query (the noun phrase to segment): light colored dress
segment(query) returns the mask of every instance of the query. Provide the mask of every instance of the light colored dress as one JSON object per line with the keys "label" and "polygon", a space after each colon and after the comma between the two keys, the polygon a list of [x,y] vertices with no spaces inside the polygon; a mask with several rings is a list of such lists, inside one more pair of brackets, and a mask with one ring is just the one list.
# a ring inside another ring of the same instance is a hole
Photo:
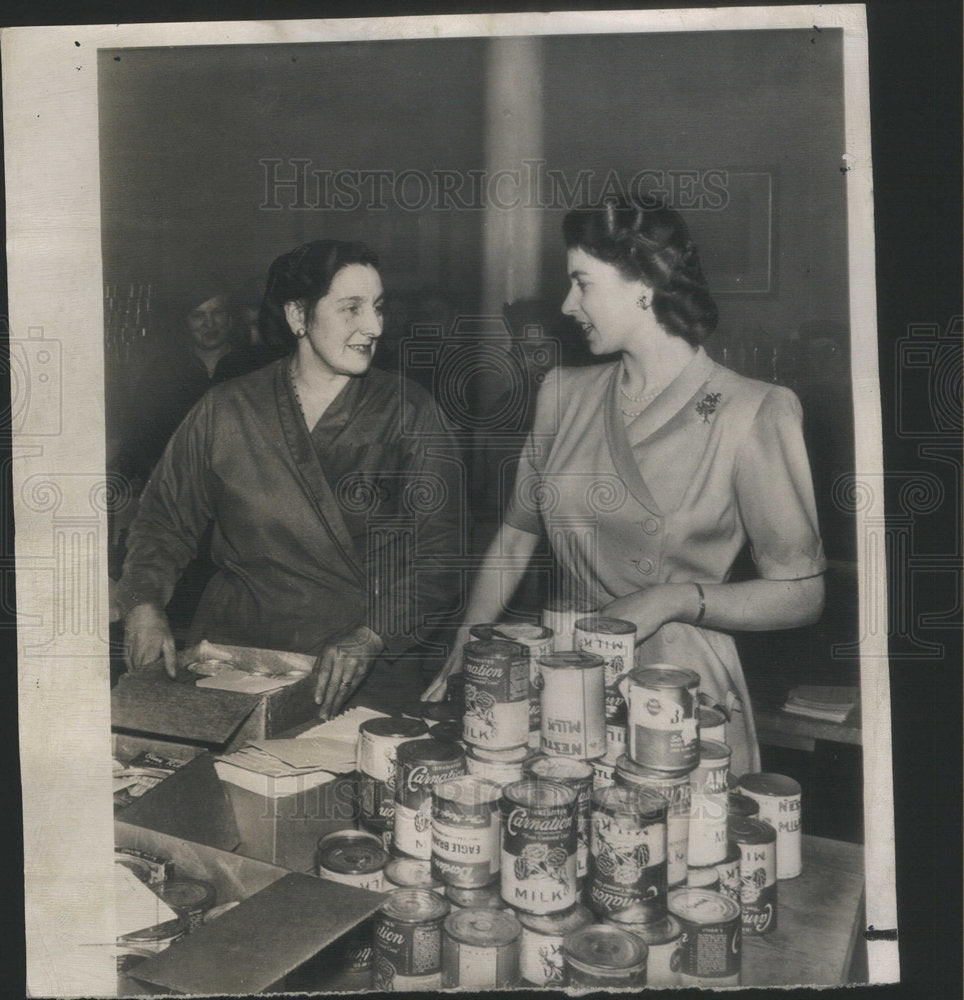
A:
{"label": "light colored dress", "polygon": [[[717,365],[700,348],[679,376],[628,426],[620,409],[620,362],[552,371],[540,392],[535,424],[522,455],[514,493],[504,520],[519,529],[537,533],[544,524],[567,587],[597,607],[647,587],[662,583],[723,584],[747,539],[760,578],[793,581],[821,574],[825,569],[799,403],[790,389],[748,379]],[[637,646],[636,665],[667,663],[699,672],[702,692],[730,713],[727,735],[735,775],[759,769],[759,755],[747,688],[732,635],[671,621]]]}

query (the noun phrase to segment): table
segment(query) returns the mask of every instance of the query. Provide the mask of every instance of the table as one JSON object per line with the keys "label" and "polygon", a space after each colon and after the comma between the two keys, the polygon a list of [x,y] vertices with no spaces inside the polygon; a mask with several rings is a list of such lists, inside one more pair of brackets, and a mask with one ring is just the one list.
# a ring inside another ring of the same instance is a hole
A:
{"label": "table", "polygon": [[849,971],[862,923],[864,879],[863,846],[828,839],[802,836],[803,872],[798,878],[778,882],[778,929],[767,936],[743,938],[742,981],[745,986],[838,985],[849,981]]}

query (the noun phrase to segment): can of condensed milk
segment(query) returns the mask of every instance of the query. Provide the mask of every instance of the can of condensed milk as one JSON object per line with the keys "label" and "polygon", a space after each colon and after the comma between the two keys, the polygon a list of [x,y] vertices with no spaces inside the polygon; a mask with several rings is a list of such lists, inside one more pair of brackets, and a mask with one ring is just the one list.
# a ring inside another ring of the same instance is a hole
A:
{"label": "can of condensed milk", "polygon": [[539,987],[561,987],[566,984],[565,963],[562,949],[565,935],[595,922],[592,913],[584,906],[577,904],[570,909],[559,913],[540,915],[529,914],[520,911],[517,915],[522,927],[520,942],[520,978],[523,985]]}
{"label": "can of condensed milk", "polygon": [[620,720],[625,725],[625,701],[617,686],[622,677],[634,668],[636,626],[630,622],[617,618],[595,615],[575,621],[573,649],[600,655],[604,659],[605,709],[607,721]]}
{"label": "can of condensed milk", "polygon": [[364,832],[355,830],[344,830],[329,834],[319,839],[316,855],[316,874],[322,878],[375,892],[381,892],[385,890],[383,870],[389,858],[379,838]]}
{"label": "can of condensed milk", "polygon": [[463,646],[463,672],[465,676],[463,730],[463,741],[473,746],[494,750],[504,750],[527,745],[529,730],[529,655],[526,647],[506,640],[473,640]]}
{"label": "can of condensed milk", "polygon": [[618,686],[627,700],[627,717],[628,755],[632,761],[662,772],[689,771],[697,765],[699,758],[699,738],[697,708],[700,678],[695,672],[665,665],[634,669]]}
{"label": "can of condensed milk", "polygon": [[704,867],[718,864],[725,859],[727,852],[727,842],[728,792],[727,781],[731,751],[726,745],[715,741],[699,740],[700,753],[699,762],[690,775],[692,797],[688,841],[688,864],[692,867]]}
{"label": "can of condensed milk", "polygon": [[769,773],[753,773],[743,775],[739,780],[739,791],[758,802],[760,819],[771,824],[777,832],[777,878],[781,880],[798,877],[802,870],[801,837],[801,786],[797,781],[784,775]]}
{"label": "can of condensed milk", "polygon": [[441,967],[443,923],[449,909],[446,900],[428,889],[402,888],[391,891],[375,916],[373,936],[374,950],[374,986],[376,990],[411,992],[441,988]]}
{"label": "can of condensed milk", "polygon": [[393,842],[393,850],[398,853],[427,861],[431,860],[431,789],[434,784],[465,774],[465,754],[457,745],[429,739],[420,739],[399,744],[396,753],[395,807]]}
{"label": "can of condensed milk", "polygon": [[576,791],[554,781],[524,779],[503,787],[500,805],[503,822],[501,869],[501,889],[503,898],[515,909],[536,914],[553,913],[568,909],[577,902],[576,855]]}
{"label": "can of condensed milk", "polygon": [[386,863],[384,871],[385,890],[390,891],[396,888],[413,888],[428,889],[435,892],[441,896],[445,897],[445,885],[433,875],[431,863],[427,860],[406,857],[392,858]]}
{"label": "can of condensed milk", "polygon": [[681,888],[670,893],[668,907],[682,926],[680,979],[681,985],[715,987],[740,985],[742,931],[740,906],[730,899],[718,893],[699,888]]}
{"label": "can of condensed milk", "polygon": [[590,987],[607,989],[644,986],[646,979],[648,945],[634,934],[610,924],[594,924],[569,933],[564,940],[563,951],[569,985],[573,987]]}
{"label": "can of condensed milk", "polygon": [[359,727],[357,755],[359,779],[360,815],[362,821],[382,825],[391,823],[394,817],[394,793],[395,765],[397,748],[401,743],[425,736],[428,728],[425,722],[419,719],[396,717],[380,717],[365,721]]}
{"label": "can of condensed milk", "polygon": [[771,825],[751,817],[733,817],[730,822],[730,837],[734,848],[740,853],[740,888],[738,901],[741,906],[743,933],[750,936],[762,935],[773,931],[777,924],[777,876],[778,852],[777,833]]}
{"label": "can of condensed milk", "polygon": [[442,988],[458,988],[462,990],[485,990],[514,987],[519,978],[519,942],[522,925],[508,909],[466,908],[450,914],[444,922]]}
{"label": "can of condensed milk", "polygon": [[556,781],[576,791],[577,879],[580,886],[588,871],[590,812],[590,799],[593,788],[593,768],[589,762],[574,758],[539,755],[528,758],[523,767],[524,774],[530,778]]}
{"label": "can of condensed milk", "polygon": [[498,804],[501,787],[493,782],[470,775],[466,775],[439,783],[432,788],[432,872],[439,880],[447,884],[467,888],[477,888],[489,885],[498,874],[500,862],[500,818]]}
{"label": "can of condensed milk", "polygon": [[681,943],[682,928],[677,919],[669,914],[661,920],[638,924],[613,924],[635,935],[645,942],[648,948],[647,957],[646,985],[650,987],[671,987],[680,985]]}
{"label": "can of condensed milk", "polygon": [[540,658],[539,663],[543,678],[541,750],[546,754],[591,759],[604,756],[607,748],[604,700],[604,663],[601,657],[586,652],[561,652]]}

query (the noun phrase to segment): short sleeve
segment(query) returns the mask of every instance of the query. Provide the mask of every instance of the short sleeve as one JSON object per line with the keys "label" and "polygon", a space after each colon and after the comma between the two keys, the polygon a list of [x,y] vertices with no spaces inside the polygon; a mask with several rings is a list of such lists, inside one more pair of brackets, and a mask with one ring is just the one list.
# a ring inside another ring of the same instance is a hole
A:
{"label": "short sleeve", "polygon": [[761,578],[785,580],[800,579],[821,574],[827,568],[818,526],[810,466],[802,431],[802,408],[795,394],[787,388],[775,386],[769,391],[758,410],[736,465],[735,488],[740,514],[750,542],[753,559]]}
{"label": "short sleeve", "polygon": [[560,369],[553,369],[548,372],[538,395],[533,425],[520,454],[513,493],[509,500],[503,520],[509,526],[534,534],[539,534],[542,529],[542,519],[540,513],[540,501],[542,478],[548,453],[554,437],[556,420],[556,402],[560,397]]}

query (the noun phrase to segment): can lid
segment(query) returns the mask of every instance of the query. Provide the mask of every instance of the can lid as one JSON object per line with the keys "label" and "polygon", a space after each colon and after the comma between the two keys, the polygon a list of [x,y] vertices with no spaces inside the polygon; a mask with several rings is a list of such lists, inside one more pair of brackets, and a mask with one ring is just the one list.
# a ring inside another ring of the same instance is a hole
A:
{"label": "can lid", "polygon": [[665,817],[668,811],[669,803],[665,797],[653,789],[641,786],[631,787],[613,785],[593,790],[591,800],[593,809],[615,815],[631,816],[643,820],[658,820]]}
{"label": "can lid", "polygon": [[801,785],[795,780],[787,776],[773,773],[749,773],[740,777],[739,786],[742,791],[767,796],[793,796],[801,794]]}
{"label": "can lid", "polygon": [[697,712],[699,723],[701,729],[709,729],[718,727],[725,724],[726,719],[722,712],[718,709],[707,706],[697,706]]}
{"label": "can lid", "polygon": [[456,940],[469,945],[496,947],[502,947],[516,940],[521,932],[521,924],[514,914],[506,909],[496,909],[476,906],[461,909],[451,914],[446,918],[444,926],[447,934]]}
{"label": "can lid", "polygon": [[444,742],[461,742],[463,731],[463,727],[460,720],[453,719],[436,723],[429,728],[428,733],[431,738]]}
{"label": "can lid", "polygon": [[564,938],[563,949],[567,961],[596,975],[622,975],[646,968],[647,944],[628,931],[607,924],[587,925],[570,933]]}
{"label": "can lid", "polygon": [[547,641],[553,637],[552,630],[544,626],[527,623],[504,623],[495,627],[494,632],[495,636],[505,638],[525,645]]}
{"label": "can lid", "polygon": [[629,676],[631,680],[639,686],[657,689],[686,689],[698,687],[700,682],[700,676],[694,671],[677,667],[669,664],[657,664],[646,667],[640,667],[630,672]]}
{"label": "can lid", "polygon": [[667,905],[671,912],[680,919],[700,925],[713,924],[740,918],[740,905],[733,900],[719,893],[700,888],[686,887],[669,892]]}
{"label": "can lid", "polygon": [[732,752],[730,747],[726,744],[722,742],[714,740],[705,740],[701,739],[699,742],[699,749],[700,765],[709,764],[718,765],[730,760]]}
{"label": "can lid", "polygon": [[637,763],[624,753],[617,757],[615,764],[617,772],[626,780],[641,784],[646,783],[663,782],[667,784],[681,784],[688,783],[689,779],[690,769],[684,769],[672,771],[662,771]]}
{"label": "can lid", "polygon": [[359,727],[359,732],[381,737],[403,737],[407,739],[413,739],[426,734],[428,728],[422,719],[397,716],[376,717],[365,721]]}
{"label": "can lid", "polygon": [[400,743],[396,751],[396,767],[402,763],[411,764],[454,763],[464,757],[464,752],[460,746],[434,739],[417,739]]}
{"label": "can lid", "polygon": [[462,807],[474,807],[490,805],[494,811],[502,787],[488,779],[474,775],[466,775],[449,779],[432,786],[433,801],[442,804],[452,803]]}
{"label": "can lid", "polygon": [[502,801],[512,807],[522,806],[531,810],[550,810],[562,807],[569,807],[575,804],[577,796],[576,790],[554,781],[539,779],[523,779],[503,786]]}
{"label": "can lid", "polygon": [[731,819],[739,816],[748,817],[758,816],[759,812],[759,803],[754,799],[735,790],[728,791],[728,814]]}
{"label": "can lid", "polygon": [[501,896],[501,883],[498,875],[495,880],[490,884],[482,887],[466,888],[447,885],[445,891],[446,897],[454,904],[461,907],[484,907],[496,909],[504,909],[507,905]]}
{"label": "can lid", "polygon": [[564,783],[571,781],[578,782],[587,781],[591,782],[594,773],[591,765],[581,759],[565,757],[555,757],[541,754],[530,758],[524,763],[524,772],[531,777],[555,780]]}
{"label": "can lid", "polygon": [[463,647],[463,653],[471,657],[500,659],[507,658],[514,659],[528,654],[527,648],[519,643],[504,639],[493,638],[468,641]]}
{"label": "can lid", "polygon": [[152,870],[150,864],[145,860],[132,855],[115,854],[114,863],[122,866],[128,869],[142,882],[146,884],[150,881]]}
{"label": "can lid", "polygon": [[727,823],[727,832],[729,840],[737,844],[764,844],[776,842],[776,830],[770,824],[751,816],[729,816]]}
{"label": "can lid", "polygon": [[575,628],[581,631],[617,635],[635,634],[636,626],[631,622],[613,617],[594,615],[576,620]]}
{"label": "can lid", "polygon": [[119,936],[117,942],[134,944],[143,943],[156,943],[175,939],[186,934],[190,926],[189,917],[185,915],[180,915],[174,919],[170,920]]}
{"label": "can lid", "polygon": [[401,888],[435,889],[441,887],[442,883],[432,875],[430,861],[416,858],[395,858],[387,862],[384,869],[384,876],[390,883]]}
{"label": "can lid", "polygon": [[208,909],[216,903],[217,891],[214,885],[206,881],[178,876],[167,880],[153,887],[156,895],[175,910],[191,912]]}
{"label": "can lid", "polygon": [[577,670],[598,667],[605,664],[604,658],[595,654],[585,651],[561,651],[539,657],[537,662],[540,666],[552,669],[558,669]]}
{"label": "can lid", "polygon": [[381,912],[392,919],[407,923],[416,923],[439,919],[449,912],[449,903],[437,893],[428,889],[408,887],[402,887],[391,891],[380,908]]}
{"label": "can lid", "polygon": [[[319,846],[317,859],[319,867],[339,874],[366,875],[382,870],[389,858],[380,841],[365,832],[361,837],[344,836],[324,844],[328,838],[323,838]],[[361,831],[350,831],[357,834]]]}
{"label": "can lid", "polygon": [[543,914],[532,914],[518,911],[516,915],[523,927],[538,933],[549,934],[556,936],[563,936],[581,927],[592,924],[595,918],[589,910],[581,904],[577,903],[568,909],[557,913]]}
{"label": "can lid", "polygon": [[649,946],[656,947],[668,944],[675,941],[681,935],[682,927],[678,920],[673,915],[668,915],[663,919],[647,923],[620,924],[621,928],[626,930],[640,938]]}

